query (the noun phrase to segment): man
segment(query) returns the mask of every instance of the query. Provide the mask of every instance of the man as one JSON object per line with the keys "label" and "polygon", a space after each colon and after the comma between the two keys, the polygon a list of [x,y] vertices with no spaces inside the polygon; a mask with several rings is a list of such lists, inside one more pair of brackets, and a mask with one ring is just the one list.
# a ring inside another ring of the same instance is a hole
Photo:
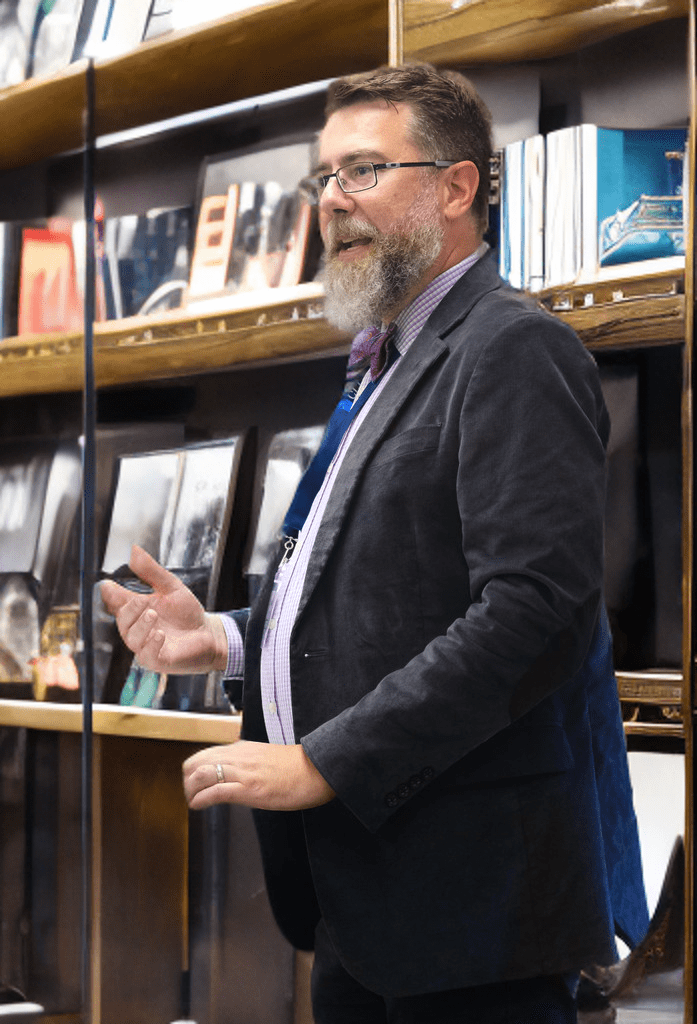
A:
{"label": "man", "polygon": [[[250,617],[207,615],[179,583],[137,548],[131,566],[155,591],[147,598],[106,583],[103,596],[143,666],[168,671],[236,670],[245,636],[244,741],[199,752],[184,765],[185,792],[192,809],[227,801],[254,807],[270,895],[279,924],[296,945],[315,948],[313,1003],[316,1022],[569,1022],[575,1020],[574,980],[583,965],[614,960],[613,920],[630,942],[640,939],[646,918],[618,704],[601,596],[605,457],[608,423],[594,363],[572,331],[502,285],[482,242],[486,222],[490,144],[490,115],[466,79],[422,64],[354,76],[331,85],[315,183],[326,255],[327,316],[357,331],[346,392],[288,513],[285,542]],[[393,322],[397,331],[383,348],[365,347],[378,329]]]}

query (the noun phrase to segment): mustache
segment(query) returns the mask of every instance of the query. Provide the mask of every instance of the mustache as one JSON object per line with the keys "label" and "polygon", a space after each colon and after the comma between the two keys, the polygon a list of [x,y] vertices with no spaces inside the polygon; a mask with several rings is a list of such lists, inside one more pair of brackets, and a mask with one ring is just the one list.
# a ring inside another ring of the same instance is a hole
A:
{"label": "mustache", "polygon": [[327,224],[324,241],[326,253],[328,257],[336,256],[346,242],[360,238],[374,240],[382,237],[382,232],[369,223],[350,216],[336,216]]}

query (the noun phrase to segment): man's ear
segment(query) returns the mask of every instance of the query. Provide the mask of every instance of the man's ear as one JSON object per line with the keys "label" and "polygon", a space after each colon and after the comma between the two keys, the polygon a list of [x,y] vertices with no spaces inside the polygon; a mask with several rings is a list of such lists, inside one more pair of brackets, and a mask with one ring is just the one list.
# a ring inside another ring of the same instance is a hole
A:
{"label": "man's ear", "polygon": [[475,164],[471,161],[461,161],[447,169],[444,178],[446,189],[446,195],[443,213],[446,219],[456,219],[460,217],[470,209],[474,201],[479,184],[479,173]]}

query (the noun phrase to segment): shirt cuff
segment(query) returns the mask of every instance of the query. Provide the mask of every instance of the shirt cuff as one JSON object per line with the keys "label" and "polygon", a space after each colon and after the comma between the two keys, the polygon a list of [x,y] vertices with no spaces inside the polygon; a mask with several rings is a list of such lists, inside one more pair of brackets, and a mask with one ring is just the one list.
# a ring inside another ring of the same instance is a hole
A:
{"label": "shirt cuff", "polygon": [[240,631],[234,619],[229,615],[221,614],[220,618],[226,633],[228,645],[228,659],[223,678],[239,678],[243,676],[244,658],[244,642]]}

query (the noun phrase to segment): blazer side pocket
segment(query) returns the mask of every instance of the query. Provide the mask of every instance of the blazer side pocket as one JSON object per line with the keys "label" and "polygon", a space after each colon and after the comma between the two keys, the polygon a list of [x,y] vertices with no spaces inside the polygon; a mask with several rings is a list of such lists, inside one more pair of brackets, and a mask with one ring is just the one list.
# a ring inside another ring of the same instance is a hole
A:
{"label": "blazer side pocket", "polygon": [[504,732],[493,738],[459,764],[457,774],[459,784],[467,787],[520,778],[559,773],[571,770],[574,765],[574,758],[566,734],[561,726],[552,723],[527,729],[511,729],[508,738]]}

